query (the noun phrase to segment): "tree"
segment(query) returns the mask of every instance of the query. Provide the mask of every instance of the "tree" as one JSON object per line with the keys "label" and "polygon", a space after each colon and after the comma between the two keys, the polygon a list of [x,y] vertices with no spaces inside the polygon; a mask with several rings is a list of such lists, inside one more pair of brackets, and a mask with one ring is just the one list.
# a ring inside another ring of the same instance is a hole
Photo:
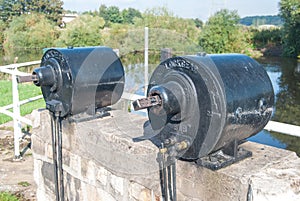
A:
{"label": "tree", "polygon": [[17,5],[15,3],[14,5],[14,0],[0,0],[0,17],[3,22],[7,22],[9,20],[14,16],[17,14],[14,11],[13,7]]}
{"label": "tree", "polygon": [[7,20],[11,21],[13,16],[19,16],[23,14],[38,13],[42,13],[46,15],[49,20],[54,21],[54,22],[60,24],[63,11],[63,1],[59,0],[0,0],[0,16],[3,21],[7,21]]}
{"label": "tree", "polygon": [[137,52],[143,51],[144,47],[144,28],[145,26],[149,27],[149,49],[152,51],[159,51],[163,48],[172,48],[173,53],[186,54],[192,54],[200,51],[197,40],[200,30],[196,26],[193,19],[185,19],[176,17],[165,8],[158,8],[154,9],[148,10],[143,14],[142,18],[134,18],[133,20],[134,24],[112,24],[110,29],[104,30],[105,38],[104,36],[105,44],[114,48],[118,48],[122,53]]}
{"label": "tree", "polygon": [[136,18],[142,18],[142,15],[140,11],[133,8],[127,8],[129,9],[124,9],[122,12],[123,22],[128,24],[132,24],[134,23],[133,19]]}
{"label": "tree", "polygon": [[100,17],[102,17],[105,21],[107,26],[108,26],[112,23],[123,23],[123,17],[118,7],[114,6],[106,7],[106,6],[102,4],[99,9],[99,13]]}
{"label": "tree", "polygon": [[236,11],[230,11],[225,9],[217,12],[216,14],[209,18],[208,22],[204,26],[200,35],[199,45],[204,48],[207,53],[233,53],[231,52],[240,53],[247,53],[251,47],[251,38],[246,29],[245,29],[238,25],[240,18]]}
{"label": "tree", "polygon": [[99,9],[99,13],[100,17],[102,17],[107,23],[109,21],[109,17],[107,13],[107,6],[103,4],[102,4]]}
{"label": "tree", "polygon": [[0,19],[0,47],[1,47],[4,41],[4,32],[6,28],[6,24],[2,21]]}
{"label": "tree", "polygon": [[286,56],[295,56],[300,55],[300,1],[298,0],[281,0],[280,4],[280,16],[283,18],[284,22],[283,36],[284,48],[284,52]]}
{"label": "tree", "polygon": [[107,12],[109,19],[110,22],[115,23],[121,23],[123,22],[123,18],[120,12],[118,7],[114,6],[110,6],[109,8],[108,6]]}
{"label": "tree", "polygon": [[17,17],[13,18],[13,19],[9,24],[9,28],[6,29],[4,33],[5,38],[4,45],[4,49],[23,48],[43,48],[53,46],[53,42],[57,36],[57,32],[54,26],[53,22],[49,21],[44,15],[40,14],[27,14]]}
{"label": "tree", "polygon": [[199,18],[195,18],[197,19],[194,19],[195,24],[197,28],[202,28],[203,26],[203,20],[202,22]]}
{"label": "tree", "polygon": [[197,43],[198,36],[200,31],[199,30],[196,26],[194,20],[192,19],[185,19],[174,16],[172,13],[165,8],[163,7],[159,7],[161,8],[155,8],[148,10],[143,14],[142,18],[135,18],[134,21],[134,25],[140,27],[144,27],[146,26],[153,29],[158,29],[156,30],[162,29],[169,30],[170,34],[174,34],[170,32],[176,32],[177,34],[181,34],[181,35],[189,40],[194,42]]}
{"label": "tree", "polygon": [[77,18],[68,24],[66,29],[62,30],[62,34],[56,42],[57,47],[58,46],[93,46],[100,45],[103,43],[100,31],[103,29],[105,23],[104,19],[98,16],[92,17],[94,16],[88,15],[81,15],[81,16]]}

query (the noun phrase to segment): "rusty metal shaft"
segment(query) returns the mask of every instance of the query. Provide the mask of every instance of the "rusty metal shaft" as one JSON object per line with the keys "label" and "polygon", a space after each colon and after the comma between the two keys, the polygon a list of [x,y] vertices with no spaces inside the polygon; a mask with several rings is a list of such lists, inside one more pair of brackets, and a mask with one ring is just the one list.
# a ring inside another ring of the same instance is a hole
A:
{"label": "rusty metal shaft", "polygon": [[162,102],[160,97],[157,95],[153,96],[150,96],[146,98],[139,99],[133,102],[133,106],[135,111],[144,109],[155,106],[156,105],[161,105]]}
{"label": "rusty metal shaft", "polygon": [[37,75],[29,75],[27,76],[18,76],[17,79],[18,83],[32,82],[37,81],[38,81],[38,79]]}

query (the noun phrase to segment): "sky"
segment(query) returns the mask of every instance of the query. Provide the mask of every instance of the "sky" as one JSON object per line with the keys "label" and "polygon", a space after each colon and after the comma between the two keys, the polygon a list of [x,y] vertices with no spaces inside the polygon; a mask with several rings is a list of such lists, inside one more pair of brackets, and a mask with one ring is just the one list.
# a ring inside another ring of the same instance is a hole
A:
{"label": "sky", "polygon": [[155,7],[167,7],[174,15],[185,18],[198,18],[202,20],[207,20],[209,16],[213,14],[218,10],[222,8],[226,8],[230,10],[237,10],[239,15],[242,17],[248,16],[261,15],[278,15],[278,5],[281,0],[63,0],[64,4],[64,9],[82,12],[92,10],[90,11],[98,10],[101,4],[104,4],[108,6],[118,6],[121,10],[129,7],[137,9],[141,11],[145,11],[147,9]]}

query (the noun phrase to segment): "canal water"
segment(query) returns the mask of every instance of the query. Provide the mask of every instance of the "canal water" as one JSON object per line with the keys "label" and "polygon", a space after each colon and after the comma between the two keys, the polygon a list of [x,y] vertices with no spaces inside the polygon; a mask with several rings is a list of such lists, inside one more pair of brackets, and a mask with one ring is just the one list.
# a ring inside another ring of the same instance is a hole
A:
{"label": "canal water", "polygon": [[[276,121],[300,126],[300,62],[295,59],[287,58],[270,57],[266,58],[257,59],[264,67],[267,71],[270,78],[272,82],[275,94],[275,111],[273,115],[272,120]],[[251,141],[257,142],[265,144],[294,151],[300,156],[300,138],[295,137],[281,134],[273,132],[269,132],[264,130],[258,134],[248,139]]]}
{"label": "canal water", "polygon": [[[264,57],[256,60],[263,65],[267,72],[272,82],[275,94],[275,108],[272,120],[276,121],[300,126],[300,62],[295,59],[274,57]],[[126,87],[125,91],[142,95],[144,94],[144,68],[143,61],[144,59],[142,54],[133,54],[131,55],[122,56],[121,59],[125,67],[126,75]],[[272,132],[269,132],[264,130],[247,140],[294,151],[300,156],[300,138],[294,137]],[[32,51],[33,50],[16,55],[10,56],[5,56],[0,54],[0,65],[13,63],[14,58],[17,56],[19,57],[18,61],[21,62],[31,61],[40,59],[42,55],[42,51]],[[159,62],[159,54],[149,55],[149,77]],[[139,63],[137,64],[131,64],[133,63]]]}

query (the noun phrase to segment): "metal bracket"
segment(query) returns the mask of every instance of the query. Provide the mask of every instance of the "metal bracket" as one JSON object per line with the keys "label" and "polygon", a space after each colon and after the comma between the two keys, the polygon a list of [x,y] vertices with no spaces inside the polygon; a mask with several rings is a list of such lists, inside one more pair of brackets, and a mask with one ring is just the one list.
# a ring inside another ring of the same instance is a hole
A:
{"label": "metal bracket", "polygon": [[62,102],[56,100],[52,100],[50,101],[46,101],[46,109],[47,109],[54,114],[61,112],[63,109]]}
{"label": "metal bracket", "polygon": [[198,159],[196,162],[197,165],[205,167],[212,170],[217,170],[228,166],[234,163],[236,163],[244,159],[252,156],[252,152],[249,151],[244,149],[245,148],[238,147],[238,144],[236,140],[230,144],[227,148],[220,150],[209,155]]}
{"label": "metal bracket", "polygon": [[111,111],[111,108],[107,107],[103,107],[105,108],[100,108],[96,111],[94,115],[91,115],[86,113],[74,115],[68,118],[70,124],[71,123],[78,123],[92,120],[100,118],[103,118],[111,115],[109,111]]}

